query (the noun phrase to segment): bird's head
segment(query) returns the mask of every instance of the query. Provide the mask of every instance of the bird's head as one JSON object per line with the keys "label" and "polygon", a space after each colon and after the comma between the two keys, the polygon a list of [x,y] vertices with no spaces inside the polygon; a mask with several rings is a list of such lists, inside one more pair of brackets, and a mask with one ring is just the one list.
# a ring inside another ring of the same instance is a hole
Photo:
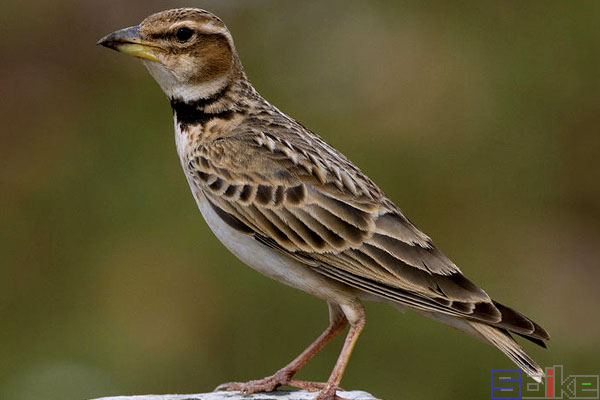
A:
{"label": "bird's head", "polygon": [[210,97],[224,87],[242,71],[235,49],[231,35],[222,21],[213,14],[203,10],[192,8],[180,8],[156,13],[143,20],[141,24],[116,31],[99,40],[98,44],[141,59],[151,74],[169,98],[187,101]]}

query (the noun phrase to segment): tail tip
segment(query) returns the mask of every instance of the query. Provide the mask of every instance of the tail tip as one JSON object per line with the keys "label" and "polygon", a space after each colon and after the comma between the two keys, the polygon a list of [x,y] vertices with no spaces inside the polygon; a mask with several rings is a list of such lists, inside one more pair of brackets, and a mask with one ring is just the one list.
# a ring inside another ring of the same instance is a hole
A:
{"label": "tail tip", "polygon": [[538,383],[542,383],[544,377],[543,373],[542,375],[531,375],[531,378]]}

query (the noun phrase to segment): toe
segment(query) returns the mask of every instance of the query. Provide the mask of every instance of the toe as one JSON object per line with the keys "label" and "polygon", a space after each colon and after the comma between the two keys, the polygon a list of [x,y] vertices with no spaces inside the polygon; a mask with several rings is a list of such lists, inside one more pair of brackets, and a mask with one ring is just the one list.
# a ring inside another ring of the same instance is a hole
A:
{"label": "toe", "polygon": [[315,392],[325,388],[328,384],[324,382],[316,382],[310,381],[296,380],[292,379],[286,384],[289,386],[297,388],[303,389],[310,392]]}

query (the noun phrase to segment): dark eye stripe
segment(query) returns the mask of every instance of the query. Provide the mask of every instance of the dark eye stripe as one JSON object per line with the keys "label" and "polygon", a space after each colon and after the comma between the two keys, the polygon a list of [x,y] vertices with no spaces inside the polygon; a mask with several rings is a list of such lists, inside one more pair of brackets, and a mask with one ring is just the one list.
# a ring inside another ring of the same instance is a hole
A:
{"label": "dark eye stripe", "polygon": [[[170,32],[150,33],[148,35],[151,39],[158,40],[168,40],[178,36],[176,36],[177,32],[169,31]],[[224,41],[227,38],[221,33],[197,33],[190,28],[186,28],[192,30],[192,35],[195,33],[200,40],[207,40],[216,37],[222,38]]]}

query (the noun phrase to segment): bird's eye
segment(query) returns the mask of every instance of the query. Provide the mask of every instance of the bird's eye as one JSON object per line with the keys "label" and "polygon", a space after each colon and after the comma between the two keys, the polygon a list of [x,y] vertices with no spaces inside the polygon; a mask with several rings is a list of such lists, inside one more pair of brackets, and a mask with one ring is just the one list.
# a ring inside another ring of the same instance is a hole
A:
{"label": "bird's eye", "polygon": [[188,40],[193,36],[194,32],[192,29],[186,27],[182,27],[177,30],[175,37],[179,40],[179,41],[184,42]]}

